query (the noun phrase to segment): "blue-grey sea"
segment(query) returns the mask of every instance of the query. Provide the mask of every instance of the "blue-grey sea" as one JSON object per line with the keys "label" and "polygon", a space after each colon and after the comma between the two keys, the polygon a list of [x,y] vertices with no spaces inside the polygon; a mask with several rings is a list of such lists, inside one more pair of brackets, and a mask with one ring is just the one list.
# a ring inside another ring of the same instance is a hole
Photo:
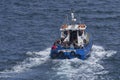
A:
{"label": "blue-grey sea", "polygon": [[[120,0],[0,0],[0,80],[120,80]],[[93,45],[91,53],[91,56],[86,60],[82,60],[75,58],[76,59],[53,60],[49,58],[50,48],[54,41],[59,38],[60,34],[59,29],[62,24],[63,24],[66,17],[66,14],[69,14],[72,8],[75,12],[76,17],[80,19],[78,19],[81,23],[85,23],[87,25],[87,29],[93,36]]]}

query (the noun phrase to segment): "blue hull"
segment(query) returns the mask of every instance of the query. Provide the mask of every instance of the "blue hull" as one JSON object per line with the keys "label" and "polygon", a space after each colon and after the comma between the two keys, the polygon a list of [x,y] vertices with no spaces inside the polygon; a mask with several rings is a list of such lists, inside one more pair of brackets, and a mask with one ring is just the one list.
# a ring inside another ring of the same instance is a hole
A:
{"label": "blue hull", "polygon": [[59,45],[57,49],[55,50],[53,50],[51,49],[50,57],[53,59],[69,59],[76,58],[76,57],[83,60],[90,56],[90,52],[92,47],[92,42],[91,40],[88,44],[81,49],[82,48],[75,48],[77,49],[73,48],[64,48]]}

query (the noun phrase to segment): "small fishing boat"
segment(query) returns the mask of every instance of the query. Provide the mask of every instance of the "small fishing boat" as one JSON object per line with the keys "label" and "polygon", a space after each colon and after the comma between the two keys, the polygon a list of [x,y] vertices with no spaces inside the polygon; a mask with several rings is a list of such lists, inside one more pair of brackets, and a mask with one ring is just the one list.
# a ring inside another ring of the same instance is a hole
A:
{"label": "small fishing boat", "polygon": [[61,35],[60,39],[56,40],[52,46],[51,48],[50,57],[53,59],[67,59],[78,58],[83,60],[87,58],[89,55],[90,57],[90,53],[92,46],[93,42],[92,44],[92,38],[91,36],[86,29],[88,27],[84,24],[77,24],[76,21],[77,21],[75,17],[74,18],[74,14],[75,13],[71,12],[71,24],[66,24],[62,25],[60,29]]}

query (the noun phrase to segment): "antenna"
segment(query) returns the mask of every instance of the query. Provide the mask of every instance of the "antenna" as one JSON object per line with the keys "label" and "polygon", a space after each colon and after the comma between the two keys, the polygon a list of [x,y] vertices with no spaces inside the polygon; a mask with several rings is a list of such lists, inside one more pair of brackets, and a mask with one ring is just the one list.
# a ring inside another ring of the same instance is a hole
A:
{"label": "antenna", "polygon": [[82,22],[79,14],[78,13],[79,21],[80,25]]}
{"label": "antenna", "polygon": [[76,18],[75,18],[73,10],[71,8],[71,15],[73,26],[74,24],[75,21],[76,23]]}
{"label": "antenna", "polygon": [[69,24],[68,13],[66,16],[66,23]]}

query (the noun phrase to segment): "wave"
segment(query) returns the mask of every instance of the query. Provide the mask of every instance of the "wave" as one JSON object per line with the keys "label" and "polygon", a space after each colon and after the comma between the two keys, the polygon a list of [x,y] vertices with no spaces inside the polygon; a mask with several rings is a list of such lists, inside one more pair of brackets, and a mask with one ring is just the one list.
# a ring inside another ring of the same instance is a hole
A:
{"label": "wave", "polygon": [[0,78],[4,77],[4,78],[8,77],[12,77],[10,75],[17,73],[21,73],[26,71],[33,67],[37,66],[44,63],[45,62],[49,59],[49,56],[50,48],[48,48],[44,50],[39,52],[29,52],[25,53],[30,57],[28,58],[26,58],[23,62],[19,63],[10,70],[5,70],[2,72],[0,72]]}
{"label": "wave", "polygon": [[47,61],[48,58],[49,60],[49,54],[50,48],[47,49],[43,51],[37,52],[27,52],[26,54],[30,56],[34,56],[29,58],[28,58],[24,61],[18,65],[13,67],[12,71],[17,72],[21,72],[30,68],[41,64]]}
{"label": "wave", "polygon": [[[54,76],[58,75],[56,76],[62,76],[60,77],[61,79],[64,78],[65,77],[70,80],[80,80],[78,79],[85,80],[95,80],[98,76],[96,75],[102,74],[106,74],[109,72],[103,69],[105,68],[99,63],[103,60],[102,59],[110,57],[116,53],[116,51],[110,50],[106,51],[102,46],[93,45],[91,55],[87,60],[81,60],[76,58],[72,59],[56,60],[52,60],[52,62],[60,65],[61,66],[55,67],[55,65],[54,65],[51,67],[53,71],[56,71],[56,75]],[[49,61],[50,60],[49,56],[50,48],[48,48],[44,50],[39,52],[28,52],[25,54],[29,55],[29,58],[26,59],[22,62],[15,66],[10,70],[6,70],[2,72],[0,72],[0,78],[4,78],[13,77],[16,73],[18,74],[23,73],[30,70],[33,67],[41,65],[44,63]],[[64,74],[64,77],[63,76]]]}
{"label": "wave", "polygon": [[[115,54],[117,52],[112,50],[107,51],[101,46],[99,46],[93,45],[91,55],[91,57],[90,57],[86,60],[85,61],[77,59],[77,58],[69,60],[67,60],[69,59],[63,60],[59,63],[61,64],[60,67],[57,68],[57,71],[58,71],[57,74],[60,75],[66,75],[66,77],[70,80],[94,80],[98,79],[98,76],[96,76],[102,74],[106,74],[109,72],[103,69],[105,68],[99,63],[101,62],[103,58],[106,58],[111,56]],[[56,69],[56,68],[52,68],[55,69]],[[62,76],[61,78],[63,78]]]}

